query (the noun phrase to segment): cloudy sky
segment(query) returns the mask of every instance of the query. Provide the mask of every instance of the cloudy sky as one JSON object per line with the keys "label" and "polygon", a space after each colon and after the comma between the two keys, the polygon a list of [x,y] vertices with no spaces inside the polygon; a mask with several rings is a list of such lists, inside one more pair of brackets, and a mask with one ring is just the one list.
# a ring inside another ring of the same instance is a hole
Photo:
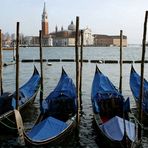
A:
{"label": "cloudy sky", "polygon": [[114,35],[118,35],[120,32],[120,30],[123,30],[124,35],[127,35],[129,44],[137,44],[142,42],[143,30],[143,26],[145,14],[145,11],[148,10],[148,0],[72,0],[52,0],[54,1],[48,0],[2,0],[1,2],[0,17],[1,21],[0,22],[0,29],[2,29],[2,32],[7,33],[5,32],[15,33],[16,23],[18,20],[20,23],[20,31],[25,35],[38,35],[38,33],[41,28],[41,17],[43,9],[44,2],[46,2],[46,8],[48,13],[49,29],[50,33],[55,30],[55,26],[57,25],[59,29],[63,26],[65,30],[72,20],[73,20],[75,24],[76,16],[79,16],[80,20],[80,29],[87,27],[91,28],[92,33]]}

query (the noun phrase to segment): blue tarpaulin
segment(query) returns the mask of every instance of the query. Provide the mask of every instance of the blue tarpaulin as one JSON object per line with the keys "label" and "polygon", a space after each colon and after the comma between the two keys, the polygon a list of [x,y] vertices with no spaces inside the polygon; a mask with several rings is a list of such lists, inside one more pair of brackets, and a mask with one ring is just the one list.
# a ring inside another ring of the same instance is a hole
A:
{"label": "blue tarpaulin", "polygon": [[70,119],[73,114],[74,113],[75,113],[77,105],[76,99],[77,99],[76,93],[76,89],[74,84],[72,80],[66,73],[64,70],[65,69],[62,69],[62,73],[59,81],[56,87],[55,88],[49,95],[46,99],[42,101],[41,110],[41,114],[43,118],[42,117],[43,120],[41,121],[36,125],[27,133],[27,137],[32,141],[40,143],[45,142],[46,142],[51,139],[53,140],[53,138],[57,137],[68,128],[68,124],[65,122]]}
{"label": "blue tarpaulin", "polygon": [[77,99],[76,93],[76,89],[74,84],[72,80],[66,73],[63,68],[62,71],[61,77],[56,87],[42,103],[42,108],[43,108],[42,112],[57,112],[59,107],[62,107],[62,102],[65,102],[66,105],[63,107],[66,111],[66,108],[69,108],[74,110],[75,112],[77,107],[77,103],[76,99]]}
{"label": "blue tarpaulin", "polygon": [[108,77],[104,75],[104,74],[99,71],[96,70],[93,82],[92,90],[92,94],[91,95],[93,99],[94,97],[95,99],[96,95],[100,94],[101,96],[101,93],[104,97],[104,99],[107,99],[109,95],[113,95],[116,96],[120,95],[120,94],[113,84],[112,83],[108,78]]}
{"label": "blue tarpaulin", "polygon": [[49,139],[54,137],[60,134],[63,130],[67,128],[68,125],[64,122],[59,120],[52,117],[49,117],[47,118],[32,128],[31,131],[28,132],[27,135],[31,140],[36,141],[41,141]]}
{"label": "blue tarpaulin", "polygon": [[[130,76],[130,87],[136,102],[138,103],[139,101],[140,94],[141,80],[141,76],[137,73],[133,67],[132,65]],[[144,97],[142,103],[142,107],[144,111],[144,112],[148,113],[148,80],[147,82],[144,78]]]}
{"label": "blue tarpaulin", "polygon": [[[19,105],[22,105],[30,99],[35,93],[38,89],[40,85],[40,76],[35,66],[34,68],[34,72],[30,79],[21,87],[19,89]],[[16,93],[14,93],[13,96],[12,100],[12,104],[13,108],[17,108],[15,107],[16,105]]]}
{"label": "blue tarpaulin", "polygon": [[[119,141],[122,141],[124,136],[124,123],[123,119],[117,116],[114,117],[100,126],[103,132],[104,133],[111,139]],[[136,135],[135,124],[129,121],[125,120],[125,125],[126,133],[129,139],[134,142],[136,138]]]}
{"label": "blue tarpaulin", "polygon": [[94,112],[97,113],[99,112],[99,109],[98,102],[102,100],[112,99],[110,98],[118,99],[119,103],[120,102],[122,108],[123,106],[124,99],[123,97],[115,87],[112,82],[108,79],[108,77],[104,75],[104,74],[100,72],[100,71],[96,66],[96,70],[93,81],[92,86],[91,96],[93,108]]}

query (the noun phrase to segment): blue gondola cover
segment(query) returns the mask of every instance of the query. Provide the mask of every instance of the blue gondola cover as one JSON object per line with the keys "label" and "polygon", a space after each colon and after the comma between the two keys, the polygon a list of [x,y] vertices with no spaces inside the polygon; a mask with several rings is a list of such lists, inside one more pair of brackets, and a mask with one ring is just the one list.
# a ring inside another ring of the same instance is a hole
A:
{"label": "blue gondola cover", "polygon": [[[139,101],[140,92],[141,80],[141,76],[137,73],[133,67],[131,68],[130,79],[130,87],[136,102],[138,103]],[[143,111],[147,113],[148,113],[148,80],[147,82],[144,78],[144,96],[142,104]]]}
{"label": "blue gondola cover", "polygon": [[[124,136],[124,123],[123,119],[117,116],[114,117],[100,126],[103,132],[111,139],[119,141],[122,141]],[[134,142],[136,138],[135,135],[136,135],[135,130],[135,124],[129,121],[125,120],[125,125],[126,133],[129,139]]]}
{"label": "blue gondola cover", "polygon": [[[56,87],[55,88],[49,95],[46,99],[42,101],[41,114],[43,118],[43,120],[36,124],[27,134],[27,138],[28,138],[32,141],[38,143],[40,146],[40,144],[45,142],[50,143],[49,141],[51,140],[51,141],[57,138],[60,138],[60,134],[64,134],[64,132],[73,124],[67,124],[66,121],[68,121],[70,119],[73,112],[73,110],[75,115],[77,104],[76,98],[77,99],[76,93],[76,89],[74,84],[72,80],[66,73],[64,70],[65,69],[62,69],[62,73],[59,81]],[[66,118],[68,114],[68,118],[65,119],[65,116]],[[63,115],[62,118],[61,117],[60,119],[61,115]],[[60,115],[58,116],[55,115]],[[71,111],[72,109],[72,113]]]}
{"label": "blue gondola cover", "polygon": [[[63,107],[66,111],[66,108],[70,108],[74,110],[75,112],[77,107],[77,103],[76,99],[77,99],[76,93],[76,89],[74,84],[71,78],[67,75],[65,71],[63,69],[61,77],[56,87],[42,103],[42,106],[43,110],[40,110],[45,113],[46,112],[57,112],[58,110],[58,108],[62,107],[62,103],[62,102],[66,101],[66,106]],[[59,102],[60,100],[61,102]]]}
{"label": "blue gondola cover", "polygon": [[[22,105],[30,99],[35,93],[38,88],[39,88],[40,84],[40,80],[41,78],[35,66],[34,68],[34,72],[30,79],[21,87],[19,89],[19,99],[20,97],[19,101],[19,105]],[[16,95],[15,92],[14,92],[12,100],[12,104],[13,108],[16,108],[16,98],[15,100]]]}
{"label": "blue gondola cover", "polygon": [[47,118],[32,128],[31,131],[28,132],[27,135],[31,140],[36,141],[43,141],[54,137],[58,135],[65,129],[66,129],[68,125],[64,122],[59,120],[52,117],[49,117]]}
{"label": "blue gondola cover", "polygon": [[99,111],[99,107],[97,103],[98,102],[102,100],[110,99],[111,98],[117,99],[122,103],[120,103],[122,108],[124,101],[124,100],[123,96],[122,96],[112,83],[108,78],[107,76],[106,76],[98,70],[97,66],[96,69],[96,71],[94,77],[92,85],[91,98],[92,99],[93,111],[96,113],[100,112]]}

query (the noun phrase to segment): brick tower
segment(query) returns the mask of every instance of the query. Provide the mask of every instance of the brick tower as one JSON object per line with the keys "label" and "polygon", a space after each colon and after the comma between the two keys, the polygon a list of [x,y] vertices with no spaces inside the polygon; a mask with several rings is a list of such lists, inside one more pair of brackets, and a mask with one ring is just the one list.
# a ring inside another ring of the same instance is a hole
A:
{"label": "brick tower", "polygon": [[48,15],[47,15],[45,2],[44,1],[44,5],[42,17],[42,34],[43,36],[47,36],[48,34]]}

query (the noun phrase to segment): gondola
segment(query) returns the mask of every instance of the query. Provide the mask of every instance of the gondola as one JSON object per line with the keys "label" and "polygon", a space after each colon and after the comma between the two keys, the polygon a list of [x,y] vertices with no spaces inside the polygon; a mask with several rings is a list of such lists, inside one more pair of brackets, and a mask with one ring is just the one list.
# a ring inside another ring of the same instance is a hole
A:
{"label": "gondola", "polygon": [[[14,92],[13,94],[6,92],[1,96],[0,97],[0,127],[1,131],[4,130],[4,132],[8,130],[9,132],[12,128],[12,130],[16,131],[16,127],[14,113],[14,109],[16,106],[16,93]],[[23,112],[26,107],[35,100],[37,94],[40,87],[40,76],[35,66],[34,67],[34,71],[31,77],[23,86],[19,88],[19,108],[20,112]]]}
{"label": "gondola", "polygon": [[59,81],[56,87],[55,88],[48,96],[45,100],[43,99],[41,107],[41,112],[38,119],[37,118],[37,122],[34,126],[30,131],[24,132],[24,136],[25,138],[26,144],[30,145],[34,145],[38,146],[43,145],[55,145],[58,143],[62,143],[60,142],[65,141],[67,136],[71,135],[72,131],[75,129],[76,125],[77,102],[76,89],[74,84],[72,80],[66,73],[62,67],[62,73]]}
{"label": "gondola", "polygon": [[102,139],[108,147],[118,148],[123,147],[131,147],[132,143],[136,140],[135,124],[129,121],[128,112],[130,111],[129,100],[128,98],[125,102],[125,100],[123,96],[119,92],[108,78],[108,77],[103,74],[98,68],[96,65],[96,69],[92,85],[91,98],[93,110],[95,124],[98,131],[99,140]]}
{"label": "gondola", "polygon": [[[130,87],[136,103],[137,109],[139,106],[139,99],[140,93],[141,81],[141,77],[135,70],[132,64],[131,68],[130,77]],[[144,81],[144,95],[142,103],[143,120],[143,123],[146,127],[148,124],[148,82],[145,78]]]}

